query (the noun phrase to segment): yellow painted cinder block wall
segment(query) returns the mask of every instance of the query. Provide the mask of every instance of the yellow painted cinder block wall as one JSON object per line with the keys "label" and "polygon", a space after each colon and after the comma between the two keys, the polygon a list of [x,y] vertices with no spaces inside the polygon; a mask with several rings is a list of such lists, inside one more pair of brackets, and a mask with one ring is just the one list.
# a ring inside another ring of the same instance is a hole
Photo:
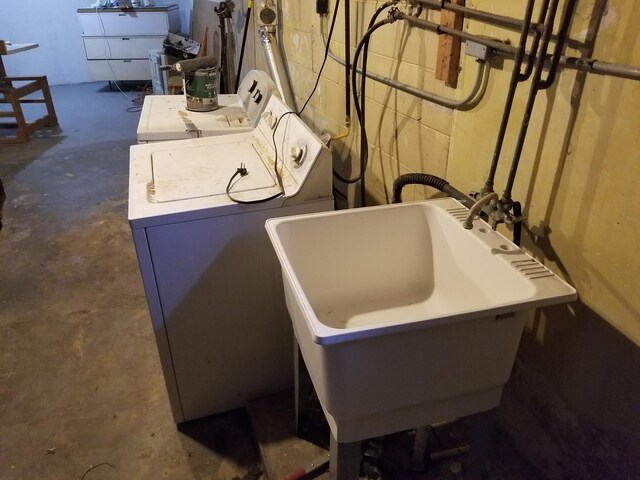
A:
{"label": "yellow painted cinder block wall", "polygon": [[[562,472],[573,472],[575,478],[624,478],[637,470],[640,447],[640,383],[636,381],[640,360],[640,253],[636,247],[640,233],[640,196],[637,185],[640,174],[640,82],[562,69],[553,87],[539,94],[532,117],[513,196],[523,203],[527,223],[522,245],[578,289],[580,300],[571,305],[537,310],[524,335],[512,380],[507,386],[500,411],[502,425],[533,462],[547,465],[546,478],[565,478]],[[399,173],[424,172],[444,177],[463,192],[482,188],[491,159],[513,62],[506,60],[490,72],[486,93],[479,105],[469,112],[451,111],[369,81],[367,89],[367,123],[370,157],[366,186],[370,202],[389,202],[392,182]],[[438,37],[398,23],[380,28],[371,38],[369,70],[446,97],[463,98],[474,81],[475,60],[463,57],[458,89],[450,89],[434,79]],[[637,25],[640,3],[634,0],[581,0],[570,30],[571,46],[565,54],[640,67],[640,37]],[[314,1],[280,0],[282,41],[298,105],[309,95],[324,55]],[[344,68],[328,59],[317,92],[302,116],[316,132],[344,133]],[[529,87],[526,82],[519,87],[496,180],[495,189],[502,193]],[[353,112],[350,136],[334,141],[334,168],[345,176],[358,173],[359,133]],[[351,0],[352,53],[379,1]],[[522,19],[525,1],[467,0],[467,6]],[[517,41],[517,33],[467,20],[464,29],[473,33]],[[344,57],[344,21],[340,13],[331,47],[335,54]],[[429,188],[406,188],[404,201],[434,195]],[[263,66],[259,46],[256,50],[256,65]],[[429,18],[438,22],[439,14],[431,11]],[[335,0],[329,0],[332,14]]]}
{"label": "yellow painted cinder block wall", "polygon": [[[569,279],[578,290],[582,301],[636,343],[640,344],[640,254],[636,247],[640,230],[640,195],[636,187],[640,172],[640,82],[567,70],[563,70],[553,87],[539,94],[531,120],[514,190],[514,197],[523,203],[528,235],[524,244],[554,269]],[[502,113],[504,94],[513,62],[505,62],[504,70],[493,72],[490,90],[479,106],[470,113],[455,112],[449,160],[448,180],[464,189],[477,188],[483,184]],[[631,0],[608,1],[599,19],[597,1],[580,2],[571,27],[572,46],[588,49],[587,33],[594,23],[600,23],[590,58],[617,63],[640,66],[640,40],[635,19],[640,13],[640,4]],[[519,88],[496,179],[496,190],[502,192],[511,161],[529,86],[528,82]],[[495,2],[487,0],[475,0],[470,3],[473,7],[515,17],[522,17],[524,2]],[[514,36],[507,32],[468,22],[469,32],[502,38]],[[579,48],[569,48],[566,55],[581,56]]]}
{"label": "yellow painted cinder block wall", "polygon": [[[563,478],[563,471],[576,478],[622,478],[638,471],[640,447],[640,387],[636,379],[640,368],[640,251],[635,247],[640,230],[640,195],[636,184],[640,174],[640,82],[563,69],[551,89],[538,93],[512,196],[523,203],[526,227],[522,245],[578,289],[579,300],[571,305],[538,310],[524,333],[512,381],[505,391],[500,416],[504,426],[535,463],[551,466],[546,478]],[[492,71],[486,96],[472,112],[454,112],[448,163],[448,180],[462,190],[477,189],[484,183],[495,142],[513,62],[506,60],[502,69]],[[640,45],[636,19],[640,13],[640,3],[632,0],[580,0],[570,30],[571,43],[565,54],[640,67]],[[503,192],[530,84],[519,86],[497,174],[495,190]],[[525,1],[497,2],[489,0],[467,0],[469,6],[522,19]],[[517,41],[513,33],[468,21],[465,28],[473,33]],[[462,77],[469,78],[469,68],[462,68]]]}
{"label": "yellow painted cinder block wall", "polygon": [[[384,203],[390,200],[392,183],[399,173],[428,171],[437,175],[445,176],[453,112],[374,82],[367,84],[367,129],[370,146],[370,160],[367,178],[369,202]],[[369,53],[369,70],[419,88],[428,88],[439,94],[455,98],[460,93],[434,80],[434,74],[437,45],[436,37],[398,23],[380,28],[371,39]],[[295,94],[300,107],[311,91],[324,56],[320,19],[315,13],[315,2],[302,2],[291,0],[282,0],[282,40]],[[339,135],[345,132],[345,68],[330,58],[326,64],[317,90],[302,117],[317,130]],[[351,133],[348,137],[334,141],[336,169],[344,176],[352,176],[358,173],[359,130],[355,112],[352,108]],[[374,11],[383,2],[367,1],[351,1],[351,55],[355,52],[357,41],[361,38]],[[343,0],[337,19],[331,44],[331,51],[341,58],[345,57],[344,19],[342,14]],[[407,188],[406,198],[424,198],[427,190]],[[329,31],[331,16],[322,24],[325,34]],[[335,1],[330,1],[330,7],[333,14]]]}
{"label": "yellow painted cinder block wall", "polygon": [[[637,156],[640,149],[640,82],[563,70],[552,88],[539,94],[529,130],[513,196],[524,204],[528,234],[525,246],[578,287],[582,301],[636,343],[640,343],[640,297],[637,293],[640,276],[640,256],[633,247],[640,232],[638,218],[640,199],[634,188],[639,171]],[[367,125],[370,155],[367,192],[373,202],[384,203],[390,200],[392,182],[400,173],[425,172],[443,176],[463,191],[480,190],[486,178],[513,63],[506,59],[502,68],[491,71],[486,94],[478,106],[470,112],[455,112],[370,81],[367,88]],[[476,69],[474,58],[463,57],[458,88],[453,90],[434,78],[438,36],[398,23],[380,28],[370,39],[369,70],[446,97],[462,98],[473,82]],[[280,0],[282,41],[294,91],[299,107],[311,91],[324,54],[315,2]],[[631,0],[613,0],[607,3],[590,57],[613,63],[640,65],[640,41],[633,21],[640,13],[640,4]],[[337,135],[346,131],[344,107],[344,68],[329,58],[316,93],[302,116],[317,131]],[[359,131],[353,109],[351,135],[334,142],[336,169],[345,176],[358,173]],[[529,86],[526,82],[519,87],[496,181],[496,190],[502,191]],[[351,0],[351,46],[352,54],[380,0]],[[571,29],[572,47],[584,44],[600,0],[580,1]],[[525,1],[496,2],[489,0],[467,0],[468,6],[521,19]],[[517,33],[468,20],[464,27],[469,32],[517,41]],[[344,58],[344,18],[339,11],[331,48],[333,53]],[[434,193],[425,188],[406,188],[404,200],[419,199]],[[565,53],[581,57],[582,52],[574,47]],[[438,12],[429,12],[430,19],[438,21]],[[330,16],[321,27],[328,33]],[[261,64],[259,47],[255,56]],[[336,1],[330,1],[331,13]]]}

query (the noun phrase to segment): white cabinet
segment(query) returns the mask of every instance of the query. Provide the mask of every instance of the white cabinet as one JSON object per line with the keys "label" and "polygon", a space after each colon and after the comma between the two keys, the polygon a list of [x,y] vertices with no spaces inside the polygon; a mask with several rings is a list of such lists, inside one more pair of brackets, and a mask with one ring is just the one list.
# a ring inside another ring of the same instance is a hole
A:
{"label": "white cabinet", "polygon": [[106,9],[78,9],[78,17],[81,28],[90,80],[116,81],[127,80],[148,80],[152,78],[148,58],[150,50],[162,49],[162,44],[168,32],[178,32],[180,28],[179,10],[177,5],[122,9],[118,8]]}

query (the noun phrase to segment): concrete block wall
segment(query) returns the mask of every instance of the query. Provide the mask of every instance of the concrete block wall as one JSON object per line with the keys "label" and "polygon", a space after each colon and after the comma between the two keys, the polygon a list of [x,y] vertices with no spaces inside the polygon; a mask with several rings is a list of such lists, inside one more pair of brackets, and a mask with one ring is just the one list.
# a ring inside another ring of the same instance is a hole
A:
{"label": "concrete block wall", "polygon": [[[505,391],[499,415],[500,426],[548,479],[580,478],[585,479],[634,478],[640,470],[640,347],[640,255],[635,245],[640,234],[640,200],[636,185],[639,176],[640,82],[563,70],[552,87],[538,95],[513,194],[523,203],[527,220],[522,246],[579,289],[580,300],[571,305],[542,309],[533,313],[522,340],[513,376]],[[367,194],[371,203],[389,202],[391,184],[399,173],[424,172],[443,176],[462,191],[479,190],[484,183],[492,155],[513,62],[507,59],[502,66],[491,70],[485,96],[476,108],[467,112],[453,111],[419,100],[370,81],[367,87],[367,125],[370,159],[367,175]],[[437,36],[395,23],[374,33],[370,45],[369,70],[442,95],[463,98],[475,76],[473,58],[462,58],[459,85],[455,91],[434,80]],[[570,31],[571,43],[565,54],[640,67],[640,48],[635,20],[640,13],[640,4],[631,0],[580,0]],[[282,40],[295,94],[300,104],[310,93],[324,54],[314,2],[280,0]],[[303,116],[317,132],[344,133],[344,68],[329,59],[317,90]],[[496,180],[495,189],[502,193],[530,84],[524,82],[518,90]],[[353,111],[351,136],[334,141],[334,168],[344,175],[358,173],[359,133]],[[351,0],[353,51],[379,1]],[[522,19],[525,1],[466,0],[467,6]],[[464,28],[472,33],[517,41],[517,33],[467,20]],[[339,16],[331,45],[333,53],[344,57],[344,27]],[[423,188],[405,189],[405,200],[425,198],[435,193]],[[437,22],[438,13],[429,14]],[[261,62],[258,46],[256,61]]]}
{"label": "concrete block wall", "polygon": [[[446,175],[449,140],[452,122],[452,111],[426,102],[369,80],[366,91],[367,129],[369,144],[368,194],[370,203],[385,203],[390,199],[392,182],[399,173],[426,171],[441,176]],[[381,27],[370,39],[368,67],[370,71],[396,79],[410,85],[454,98],[464,93],[464,89],[454,90],[435,80],[434,73],[438,38],[397,23]],[[324,56],[323,42],[320,32],[321,24],[313,3],[282,0],[282,40],[295,95],[300,106],[311,92]],[[302,116],[320,132],[328,132],[335,136],[345,133],[345,68],[328,58],[317,91]],[[334,141],[336,169],[344,176],[354,176],[358,173],[359,130],[355,111],[352,107],[351,124],[351,136]],[[382,2],[359,0],[351,2],[351,56],[355,51],[357,42],[362,36],[374,11]],[[344,19],[341,6],[334,30],[331,46],[331,52],[342,59],[345,55]],[[426,194],[424,188],[406,188],[406,199]],[[326,35],[329,31],[330,17],[322,23]],[[332,14],[335,2],[330,2]]]}

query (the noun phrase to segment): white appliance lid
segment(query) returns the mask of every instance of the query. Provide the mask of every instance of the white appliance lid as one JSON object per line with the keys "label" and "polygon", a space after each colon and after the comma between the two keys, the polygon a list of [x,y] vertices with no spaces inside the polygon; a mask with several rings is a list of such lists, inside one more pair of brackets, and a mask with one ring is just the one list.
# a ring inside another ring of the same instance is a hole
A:
{"label": "white appliance lid", "polygon": [[186,110],[186,102],[183,95],[174,95],[146,96],[137,129],[138,141],[168,140],[195,137],[201,132],[202,136],[227,132],[239,129],[243,130],[252,128],[251,121],[248,117],[239,96],[235,95],[222,95],[218,96],[219,108],[209,112],[195,112]]}
{"label": "white appliance lid", "polygon": [[151,156],[153,181],[152,192],[155,202],[169,202],[218,195],[225,195],[227,184],[242,162],[249,173],[243,177],[237,176],[231,188],[232,195],[277,186],[272,171],[262,159],[249,139],[240,142],[217,145],[213,149],[209,146],[193,146],[153,152]]}

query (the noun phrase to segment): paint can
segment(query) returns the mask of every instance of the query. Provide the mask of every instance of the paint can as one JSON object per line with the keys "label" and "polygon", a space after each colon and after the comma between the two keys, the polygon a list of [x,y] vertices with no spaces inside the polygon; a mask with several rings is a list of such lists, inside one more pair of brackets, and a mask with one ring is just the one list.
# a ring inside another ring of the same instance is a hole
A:
{"label": "paint can", "polygon": [[186,109],[190,111],[204,112],[216,110],[218,107],[218,100],[217,69],[214,67],[208,68],[198,69],[193,72],[185,72],[183,75],[184,91],[186,99]]}

